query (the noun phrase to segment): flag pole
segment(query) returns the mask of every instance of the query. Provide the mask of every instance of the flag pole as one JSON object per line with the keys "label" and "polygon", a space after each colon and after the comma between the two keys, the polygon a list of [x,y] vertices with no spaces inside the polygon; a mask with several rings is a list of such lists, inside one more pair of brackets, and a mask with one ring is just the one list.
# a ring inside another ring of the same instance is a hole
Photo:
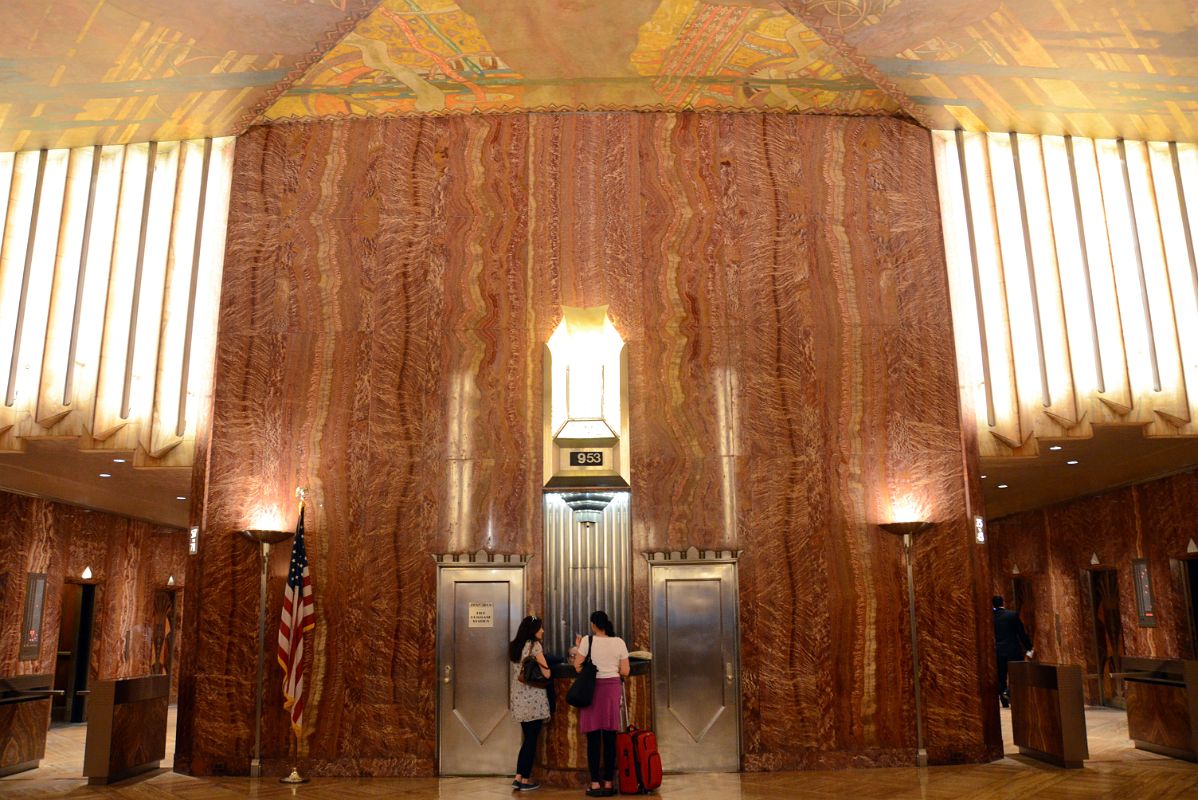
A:
{"label": "flag pole", "polygon": [[[294,765],[289,775],[280,778],[280,783],[292,785],[307,783],[309,779],[301,775],[298,770],[298,766],[300,743],[298,730],[291,726],[292,735],[289,750]],[[297,487],[296,494],[299,500],[299,506],[302,515],[307,492],[306,487]]]}

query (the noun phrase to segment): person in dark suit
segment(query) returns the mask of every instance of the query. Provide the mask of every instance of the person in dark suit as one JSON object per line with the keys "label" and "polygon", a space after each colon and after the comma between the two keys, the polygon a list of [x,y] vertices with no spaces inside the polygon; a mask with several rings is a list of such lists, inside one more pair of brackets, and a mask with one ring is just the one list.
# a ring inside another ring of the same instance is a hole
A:
{"label": "person in dark suit", "polygon": [[1005,609],[1003,596],[995,595],[992,599],[997,664],[998,668],[998,684],[1000,700],[1003,707],[1009,707],[1009,696],[1007,683],[1008,663],[1012,661],[1022,661],[1033,656],[1033,645],[1017,612]]}

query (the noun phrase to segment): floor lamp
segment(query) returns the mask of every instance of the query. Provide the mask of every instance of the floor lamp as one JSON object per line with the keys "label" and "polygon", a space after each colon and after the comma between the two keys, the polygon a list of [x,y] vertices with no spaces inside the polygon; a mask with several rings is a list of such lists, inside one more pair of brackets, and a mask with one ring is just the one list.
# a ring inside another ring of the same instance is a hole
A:
{"label": "floor lamp", "polygon": [[933,523],[925,521],[883,523],[879,527],[889,533],[901,536],[905,555],[910,629],[912,650],[914,698],[917,741],[917,752],[916,765],[922,767],[927,766],[928,758],[924,740],[922,720],[921,687],[916,620],[915,590],[913,576],[913,563],[911,549],[914,536],[931,528]]}
{"label": "floor lamp", "polygon": [[261,777],[261,717],[263,700],[266,597],[268,564],[271,545],[283,542],[293,537],[294,533],[287,531],[257,530],[246,530],[241,532],[244,537],[260,546],[260,592],[259,601],[256,693],[255,698],[255,733],[253,757],[250,768],[250,776],[256,778]]}

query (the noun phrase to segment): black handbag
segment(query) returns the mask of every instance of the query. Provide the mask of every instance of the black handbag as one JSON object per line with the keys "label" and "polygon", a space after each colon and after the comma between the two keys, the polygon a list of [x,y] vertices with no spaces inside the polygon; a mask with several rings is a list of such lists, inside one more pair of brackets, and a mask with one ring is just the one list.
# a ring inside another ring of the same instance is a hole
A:
{"label": "black handbag", "polygon": [[579,675],[574,681],[567,693],[566,700],[572,707],[583,708],[590,706],[593,701],[597,676],[597,668],[593,663],[591,657],[591,650],[593,646],[593,636],[588,638],[588,653],[581,667]]}
{"label": "black handbag", "polygon": [[537,661],[535,655],[530,654],[523,659],[518,675],[519,682],[531,687],[544,689],[550,685],[551,677],[544,677],[540,664]]}

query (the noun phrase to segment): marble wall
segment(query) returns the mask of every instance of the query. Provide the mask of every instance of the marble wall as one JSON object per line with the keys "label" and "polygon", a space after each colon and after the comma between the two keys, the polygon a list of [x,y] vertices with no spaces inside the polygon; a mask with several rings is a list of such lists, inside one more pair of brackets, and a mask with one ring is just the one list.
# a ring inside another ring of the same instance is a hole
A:
{"label": "marble wall", "polygon": [[[0,675],[54,673],[63,586],[65,580],[79,581],[84,569],[90,566],[97,587],[90,672],[93,679],[128,677],[150,674],[153,657],[154,595],[173,573],[178,584],[176,617],[181,619],[187,535],[179,530],[45,500],[0,491],[0,603]],[[18,660],[26,578],[29,571],[48,574],[40,656],[37,660]],[[175,661],[178,665],[180,638],[175,636]]]}
{"label": "marble wall", "polygon": [[[541,352],[565,305],[606,305],[630,353],[633,550],[741,547],[744,767],[753,770],[911,762],[915,741],[904,569],[899,541],[875,527],[905,511],[937,522],[915,547],[927,747],[934,761],[986,760],[1000,754],[996,710],[980,700],[994,681],[985,550],[973,544],[969,514],[978,486],[966,467],[929,133],[893,119],[753,115],[613,114],[520,115],[293,124],[253,128],[238,141],[222,302],[214,410],[194,486],[202,543],[187,580],[205,591],[188,606],[176,768],[196,773],[246,773],[252,746],[257,561],[238,529],[295,525],[295,486],[309,487],[308,541],[318,621],[310,643],[304,764],[310,774],[431,774],[435,771],[434,552],[541,552]],[[267,768],[281,768],[289,744],[276,667],[269,671],[263,741]],[[647,647],[647,564],[637,558],[630,645]],[[270,620],[277,619],[287,556],[283,547],[271,559]],[[539,607],[541,576],[532,560],[529,603]]]}
{"label": "marble wall", "polygon": [[[1186,557],[1190,540],[1198,540],[1198,524],[1193,513],[1198,504],[1198,469],[1161,479],[995,520],[989,524],[994,592],[1012,601],[1011,578],[1015,570],[1029,581],[1035,604],[1034,620],[1026,620],[1039,631],[1035,641],[1037,659],[1053,662],[1084,664],[1093,660],[1088,605],[1082,581],[1082,571],[1091,568],[1095,555],[1101,568],[1116,568],[1125,656],[1198,658],[1198,645],[1191,632],[1178,560]],[[1131,561],[1146,557],[1157,606],[1157,627],[1139,627]]]}

